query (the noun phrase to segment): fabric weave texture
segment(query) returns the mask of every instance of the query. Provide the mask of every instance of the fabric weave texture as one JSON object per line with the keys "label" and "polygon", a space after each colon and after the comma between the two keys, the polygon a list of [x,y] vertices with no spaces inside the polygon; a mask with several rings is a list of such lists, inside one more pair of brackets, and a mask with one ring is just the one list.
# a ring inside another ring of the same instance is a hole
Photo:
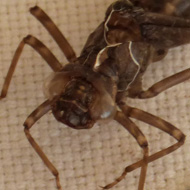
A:
{"label": "fabric weave texture", "polygon": [[[133,137],[120,125],[114,121],[110,121],[106,123],[97,123],[91,130],[74,130],[56,121],[50,112],[48,113],[35,124],[31,129],[31,133],[48,157],[56,167],[60,173],[61,182],[64,190],[90,190],[97,189],[111,182],[120,175],[126,166],[135,162],[142,158],[142,151],[137,144]],[[51,72],[45,61],[30,47],[26,45],[19,61],[11,83],[7,98],[0,101],[0,190],[56,190],[55,182],[54,178],[30,145],[24,134],[23,128],[23,124],[28,115],[45,100],[43,93],[43,84],[45,80]],[[36,37],[45,43],[63,64],[67,63],[63,54],[51,37],[41,24],[29,13],[29,8],[38,5],[50,16],[66,37],[75,50],[78,56],[88,36],[98,25],[104,18],[105,9],[114,1],[110,0],[37,0],[0,0],[0,86],[2,86],[12,58],[17,47],[20,42],[26,35],[30,34]],[[190,190],[190,100],[190,81],[187,81],[166,91],[155,98],[144,100],[127,100],[127,104],[149,112],[170,122],[180,129],[186,136],[186,142],[180,149],[169,155],[154,162],[149,164],[146,182],[146,190]],[[185,45],[180,47],[172,49],[164,60],[150,65],[144,77],[144,87],[146,88],[158,81],[166,77],[190,67],[190,45]],[[144,133],[148,140],[151,154],[175,143],[174,139],[161,131],[138,121],[134,121]],[[125,179],[112,189],[117,190],[137,190],[140,169],[128,174]]]}

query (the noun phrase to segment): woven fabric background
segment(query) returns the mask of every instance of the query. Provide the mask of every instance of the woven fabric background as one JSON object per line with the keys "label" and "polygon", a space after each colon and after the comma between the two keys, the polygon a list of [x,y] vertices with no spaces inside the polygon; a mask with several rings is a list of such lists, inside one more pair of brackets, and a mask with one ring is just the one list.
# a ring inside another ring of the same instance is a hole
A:
{"label": "woven fabric background", "polygon": [[[62,185],[64,190],[94,190],[111,182],[122,173],[124,167],[142,158],[142,152],[135,141],[122,126],[113,121],[97,124],[91,130],[82,130],[78,131],[67,127],[56,121],[53,117],[51,113],[49,113],[36,123],[31,130],[33,136],[59,171]],[[55,182],[54,178],[38,156],[31,147],[24,134],[23,129],[23,123],[28,115],[39,105],[45,100],[42,86],[45,79],[51,72],[44,60],[31,48],[26,45],[20,59],[9,90],[8,96],[0,102],[0,190],[56,190]],[[104,18],[104,14],[108,5],[114,1],[110,0],[43,0],[39,1],[31,0],[0,0],[0,86],[2,86],[12,58],[15,50],[20,41],[28,34],[32,34],[44,42],[52,51],[61,62],[66,63],[65,57],[51,37],[39,22],[29,13],[28,8],[37,4],[47,12],[67,38],[78,54],[79,54],[88,36]],[[146,182],[146,190],[190,190],[190,81],[187,81],[168,90],[154,98],[146,100],[128,100],[128,104],[132,105],[161,117],[177,126],[187,136],[185,145],[173,153],[150,164],[148,170]],[[163,78],[190,67],[190,45],[187,45],[171,50],[166,58],[161,62],[154,63],[149,67],[144,79],[144,86],[148,87]],[[151,154],[171,145],[175,140],[158,130],[141,122],[135,121],[146,136],[149,142]],[[117,190],[137,190],[139,175],[139,170],[136,170],[128,175],[125,179],[112,189]]]}

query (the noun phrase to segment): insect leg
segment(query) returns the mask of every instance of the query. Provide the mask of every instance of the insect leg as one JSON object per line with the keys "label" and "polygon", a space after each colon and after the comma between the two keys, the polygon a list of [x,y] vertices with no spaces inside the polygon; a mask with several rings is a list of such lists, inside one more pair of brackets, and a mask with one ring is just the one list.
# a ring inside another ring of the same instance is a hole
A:
{"label": "insect leg", "polygon": [[56,183],[58,190],[60,190],[62,189],[59,178],[59,173],[57,169],[54,166],[49,160],[38,144],[36,142],[32,136],[31,135],[29,130],[34,124],[37,121],[45,114],[50,110],[51,110],[51,107],[52,101],[47,100],[43,103],[35,110],[30,114],[24,123],[24,131],[27,138],[30,143],[34,149],[43,161],[44,163],[55,177],[56,179]]}
{"label": "insect leg", "polygon": [[66,57],[69,62],[71,62],[76,59],[76,56],[74,51],[72,47],[64,36],[51,19],[40,7],[36,6],[32,8],[31,7],[30,12],[31,14],[36,17],[47,30],[51,35],[58,45]]}
{"label": "insect leg", "polygon": [[[147,163],[150,163],[166,155],[171,153],[176,150],[181,146],[184,144],[185,137],[185,135],[183,139],[183,136],[180,141],[171,146],[170,146],[167,148],[149,156],[148,158],[147,156]],[[138,168],[143,166],[144,162],[143,158],[142,160],[136,162],[126,167],[120,177],[119,177],[113,182],[108,185],[111,187],[112,187],[122,180],[127,174],[128,173],[133,171]]]}
{"label": "insect leg", "polygon": [[[121,112],[118,111],[114,119],[120,123],[124,128],[128,130],[131,135],[136,139],[139,145],[143,150],[144,157],[143,158],[143,162],[141,166],[141,171],[139,183],[138,190],[142,190],[144,189],[144,185],[146,176],[147,168],[147,159],[149,151],[148,147],[148,143],[145,136],[144,135],[136,125],[127,117]],[[122,180],[125,176],[126,176],[127,172],[124,172],[123,174],[112,183],[105,186],[104,189],[108,189],[112,187]]]}
{"label": "insect leg", "polygon": [[130,117],[139,120],[157,128],[167,133],[171,136],[175,138],[178,142],[184,141],[185,137],[185,135],[177,128],[171,124],[164,120],[147,112],[144,111],[137,108],[134,108],[127,105],[123,102],[119,103],[119,106],[123,112],[127,117]]}
{"label": "insect leg", "polygon": [[26,36],[28,37],[23,38],[16,50],[14,55],[10,66],[6,77],[3,86],[0,97],[0,99],[6,97],[11,80],[16,67],[21,54],[23,50],[25,44],[27,44],[29,45],[37,51],[48,64],[54,71],[59,71],[62,67],[62,66],[56,58],[46,46],[36,38],[30,35]]}
{"label": "insect leg", "polygon": [[[142,121],[165,132],[177,140],[177,143],[176,143],[171,146],[160,151],[155,153],[156,154],[150,155],[147,159],[147,163],[149,163],[158,159],[164,156],[169,154],[177,149],[184,144],[185,139],[185,135],[177,128],[171,124],[164,120],[158,117],[146,112],[139,109],[130,107],[125,104],[126,103],[121,102],[120,104],[119,102],[119,106],[125,115],[132,118]],[[142,160],[139,161],[125,168],[124,172],[122,173],[126,173],[125,175],[129,172],[130,172],[142,166],[144,161]]]}
{"label": "insect leg", "polygon": [[[154,161],[164,156],[169,154],[177,149],[184,144],[185,139],[185,135],[178,129],[176,127],[160,118],[141,110],[127,106],[125,103],[120,103],[119,106],[122,109],[123,113],[129,117],[131,117],[137,119],[153,126],[164,131],[176,139],[178,142],[169,147],[162,150],[151,155],[146,158],[147,163],[153,162]],[[143,159],[139,161],[126,167],[120,177],[115,180],[114,182],[109,184],[108,187],[112,187],[113,186],[123,179],[127,174],[128,173],[138,168],[143,166],[144,162],[144,159]]]}
{"label": "insect leg", "polygon": [[144,91],[139,92],[135,97],[138,98],[142,99],[149,98],[153,97],[168,89],[172,87],[189,79],[190,79],[190,69],[187,69],[185,70],[175,74],[160,81],[151,86],[150,88]]}

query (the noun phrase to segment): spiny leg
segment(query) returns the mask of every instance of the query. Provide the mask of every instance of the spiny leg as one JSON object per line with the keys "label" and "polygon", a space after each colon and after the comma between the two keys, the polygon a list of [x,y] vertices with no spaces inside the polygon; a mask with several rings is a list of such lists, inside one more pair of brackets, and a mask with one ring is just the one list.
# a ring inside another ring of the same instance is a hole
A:
{"label": "spiny leg", "polygon": [[30,143],[34,149],[43,161],[44,163],[55,177],[56,179],[56,183],[58,190],[62,190],[61,183],[60,185],[59,173],[57,169],[54,166],[49,160],[38,144],[36,142],[32,136],[31,135],[29,130],[34,124],[37,121],[52,108],[51,106],[54,101],[54,100],[51,101],[47,100],[43,103],[35,110],[30,114],[24,123],[24,131],[27,138]]}
{"label": "spiny leg", "polygon": [[[146,176],[147,168],[147,163],[148,165],[147,159],[149,151],[148,147],[148,143],[144,135],[136,125],[127,117],[121,112],[118,111],[116,114],[114,119],[120,123],[124,128],[128,130],[131,135],[136,139],[139,145],[143,150],[143,154],[144,154],[143,158],[143,162],[141,166],[141,172],[139,182],[138,190],[142,190],[144,189],[144,185]],[[124,178],[126,174],[123,174],[112,183],[105,186],[104,189],[108,189],[114,186],[115,185]]]}
{"label": "spiny leg", "polygon": [[139,92],[139,93],[134,96],[135,98],[145,99],[146,98],[150,98],[155,96],[168,89],[172,87],[189,79],[190,79],[190,69],[187,69],[185,70],[175,74],[160,81],[156,83],[147,90]]}
{"label": "spiny leg", "polygon": [[30,9],[30,13],[38,19],[43,25],[51,35],[58,45],[66,57],[69,62],[75,61],[76,57],[75,53],[72,47],[64,36],[60,31],[55,24],[51,19],[40,7],[36,6]]}
{"label": "spiny leg", "polygon": [[3,86],[0,97],[0,99],[6,97],[11,80],[16,67],[21,54],[23,50],[25,44],[26,44],[30,45],[33,49],[37,51],[47,63],[51,68],[52,70],[56,72],[61,70],[62,66],[56,58],[46,46],[36,38],[30,35],[26,36],[28,37],[23,38],[16,50],[14,55],[10,66],[6,77]]}
{"label": "spiny leg", "polygon": [[[124,103],[121,102],[119,105],[124,114],[130,117],[137,119],[146,123],[152,125],[152,126],[162,130],[170,135],[175,138],[178,142],[173,145],[158,152],[157,152],[154,154],[147,157],[147,163],[153,162],[154,161],[166,155],[167,155],[176,150],[181,146],[184,144],[185,139],[185,135],[177,128],[171,124],[160,118],[144,111],[134,108],[128,106]],[[142,166],[144,162],[143,158],[142,160],[139,161],[126,167],[120,177],[118,178],[107,186],[112,187],[115,185],[124,178],[127,174],[128,173]]]}

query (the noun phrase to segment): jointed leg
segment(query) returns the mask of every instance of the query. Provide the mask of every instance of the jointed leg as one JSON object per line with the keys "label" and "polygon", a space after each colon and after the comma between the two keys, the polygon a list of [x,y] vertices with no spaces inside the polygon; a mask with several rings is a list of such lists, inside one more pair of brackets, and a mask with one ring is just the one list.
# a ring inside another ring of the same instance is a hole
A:
{"label": "jointed leg", "polygon": [[168,89],[172,87],[189,79],[190,79],[190,69],[187,69],[185,70],[175,74],[160,81],[155,84],[148,89],[149,90],[139,92],[139,94],[137,94],[136,93],[135,98],[145,99],[146,98],[150,98],[155,96]]}
{"label": "jointed leg", "polygon": [[[162,157],[171,153],[176,150],[181,146],[184,144],[185,137],[183,140],[183,137],[180,141],[169,147],[154,154],[149,156],[148,158],[147,156],[147,164],[152,162]],[[141,160],[136,162],[126,167],[120,177],[119,177],[113,182],[109,184],[107,189],[110,187],[112,187],[121,181],[127,174],[128,173],[133,171],[138,168],[142,167],[144,163],[144,159]]]}
{"label": "jointed leg", "polygon": [[38,120],[45,114],[50,110],[51,110],[51,106],[54,100],[52,101],[47,100],[42,104],[34,111],[29,115],[24,124],[24,131],[28,140],[34,149],[36,151],[43,161],[48,168],[55,177],[56,179],[56,184],[58,189],[60,190],[62,189],[59,178],[59,174],[57,170],[54,166],[49,160],[45,154],[41,149],[37,143],[35,141],[31,135],[29,130],[37,120]]}
{"label": "jointed leg", "polygon": [[16,50],[12,60],[11,64],[4,82],[0,97],[0,99],[6,97],[11,80],[16,67],[21,54],[25,44],[27,44],[29,45],[37,51],[48,64],[52,69],[54,71],[59,71],[62,67],[62,66],[56,58],[46,46],[36,38],[30,35],[26,36],[28,37],[23,38]]}
{"label": "jointed leg", "polygon": [[43,25],[48,31],[54,39],[62,51],[65,55],[68,61],[71,62],[76,59],[76,57],[75,53],[73,49],[69,43],[57,27],[47,14],[39,7],[37,6],[34,7],[30,9],[31,14],[37,18]]}
{"label": "jointed leg", "polygon": [[[130,107],[123,103],[120,103],[119,107],[120,107],[123,112],[126,116],[134,118],[144,122],[153,126],[164,131],[176,139],[178,142],[173,145],[158,152],[152,155],[147,157],[147,164],[164,156],[169,154],[177,149],[184,144],[185,139],[185,135],[178,129],[176,127],[160,118],[153,115],[144,111],[140,110],[139,109]],[[112,183],[107,186],[110,187],[111,187],[115,185],[124,178],[127,174],[128,173],[138,168],[143,166],[144,162],[143,158],[142,160],[139,161],[125,168],[125,169],[121,176],[118,178]]]}
{"label": "jointed leg", "polygon": [[185,135],[177,128],[168,122],[160,118],[142,110],[135,108],[129,106],[124,103],[120,103],[119,106],[125,115],[129,117],[134,118],[138,120],[142,121],[159,129],[167,133],[173,137],[178,141],[180,141],[185,138]]}
{"label": "jointed leg", "polygon": [[[127,117],[121,112],[118,111],[114,119],[120,123],[124,128],[128,130],[131,135],[136,139],[139,145],[143,150],[143,154],[144,154],[143,158],[143,162],[141,164],[141,171],[139,183],[138,190],[142,190],[144,189],[145,177],[146,179],[147,166],[148,162],[147,161],[149,151],[148,148],[148,143],[145,137],[138,127]],[[112,183],[105,186],[104,189],[108,189],[114,186],[115,185],[124,178],[126,174],[123,174]]]}

